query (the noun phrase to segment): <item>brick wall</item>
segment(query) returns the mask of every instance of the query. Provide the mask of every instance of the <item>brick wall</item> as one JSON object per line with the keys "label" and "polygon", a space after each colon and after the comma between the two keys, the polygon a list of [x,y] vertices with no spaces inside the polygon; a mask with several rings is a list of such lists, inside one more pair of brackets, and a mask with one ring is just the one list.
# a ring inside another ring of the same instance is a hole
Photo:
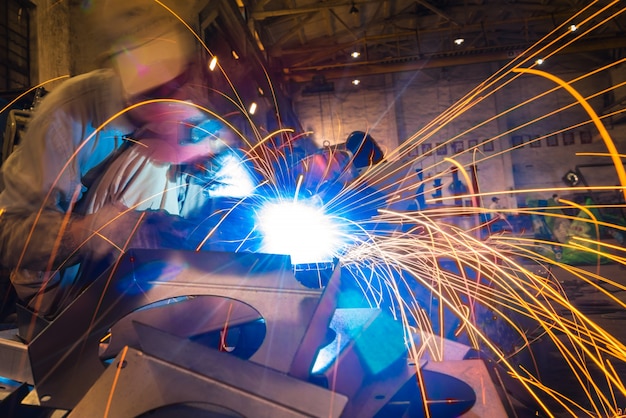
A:
{"label": "brick wall", "polygon": [[[545,198],[551,196],[551,191],[516,194],[514,190],[564,187],[561,177],[575,165],[611,161],[606,157],[575,156],[577,152],[606,152],[606,146],[586,114],[570,94],[560,89],[537,99],[518,109],[513,108],[556,87],[556,83],[534,75],[525,75],[508,83],[498,82],[499,89],[488,89],[474,106],[449,118],[437,120],[453,105],[500,68],[498,63],[436,69],[413,73],[400,73],[363,81],[358,87],[335,81],[335,92],[298,96],[295,101],[297,111],[305,127],[312,130],[317,145],[342,143],[351,131],[369,129],[379,145],[389,152],[406,141],[419,144],[415,150],[398,159],[404,170],[394,176],[394,181],[404,178],[403,187],[416,179],[415,169],[423,169],[425,178],[442,176],[443,193],[450,196],[451,164],[444,159],[453,158],[464,166],[474,162],[478,169],[478,181],[481,192],[496,193],[509,208],[523,205],[527,198]],[[601,115],[610,101],[620,101],[625,88],[618,89],[612,98],[598,92],[624,79],[623,67],[609,72],[604,71],[573,85]],[[625,123],[614,123],[615,118],[603,121],[620,152],[626,152]],[[562,65],[544,69],[570,81],[583,74]],[[445,147],[430,153],[423,146],[433,150],[440,144],[448,141]],[[410,187],[401,196],[408,196],[413,192]],[[613,169],[610,174],[598,174],[605,183],[603,176],[613,175]],[[490,145],[481,145],[483,140],[491,140]],[[475,146],[476,152],[467,152]],[[594,173],[587,172],[591,180]]]}

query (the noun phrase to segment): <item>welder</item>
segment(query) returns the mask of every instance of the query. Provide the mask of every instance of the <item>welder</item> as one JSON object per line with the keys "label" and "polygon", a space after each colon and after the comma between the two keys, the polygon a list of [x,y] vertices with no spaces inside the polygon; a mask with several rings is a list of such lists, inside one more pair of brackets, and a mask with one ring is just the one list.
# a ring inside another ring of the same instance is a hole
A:
{"label": "welder", "polygon": [[[180,245],[185,232],[167,226],[180,215],[181,187],[178,183],[183,176],[171,175],[180,164],[217,153],[226,148],[226,143],[213,132],[181,137],[181,126],[201,126],[208,119],[195,105],[207,106],[204,72],[193,34],[165,9],[148,0],[133,1],[105,0],[99,17],[107,28],[102,32],[111,46],[105,55],[106,67],[88,73],[72,77],[49,93],[36,108],[19,145],[2,166],[5,188],[0,194],[0,264],[11,271],[11,281],[22,304],[44,317],[52,317],[69,304],[93,277],[86,267],[120,254],[131,238],[146,245]],[[147,100],[166,98],[177,101],[156,101],[132,107]],[[147,211],[155,215],[142,224]]]}

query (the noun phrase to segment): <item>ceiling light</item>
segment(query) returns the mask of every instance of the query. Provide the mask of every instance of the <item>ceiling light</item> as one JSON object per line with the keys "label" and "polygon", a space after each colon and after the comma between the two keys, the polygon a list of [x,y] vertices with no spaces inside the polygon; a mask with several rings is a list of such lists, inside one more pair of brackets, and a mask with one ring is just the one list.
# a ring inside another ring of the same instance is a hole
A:
{"label": "ceiling light", "polygon": [[354,79],[353,81],[352,79],[352,84],[356,86],[360,84],[360,80],[358,79]]}
{"label": "ceiling light", "polygon": [[256,111],[257,107],[257,104],[254,102],[252,102],[249,109],[249,113],[250,115],[254,115]]}
{"label": "ceiling light", "polygon": [[359,13],[359,9],[356,7],[354,2],[353,2],[351,7],[349,11],[350,14],[355,14]]}
{"label": "ceiling light", "polygon": [[257,44],[257,45],[261,51],[265,51],[265,48],[263,44],[257,31],[255,30],[254,29],[253,36],[254,38]]}
{"label": "ceiling light", "polygon": [[217,64],[217,57],[215,56],[213,56],[209,63],[209,70],[213,72]]}
{"label": "ceiling light", "polygon": [[574,24],[573,24],[569,26],[569,30],[572,32],[575,32],[577,30],[577,26]]}
{"label": "ceiling light", "polygon": [[576,171],[570,170],[562,177],[562,179],[566,185],[574,187],[578,185],[579,184],[581,179],[579,175]]}
{"label": "ceiling light", "polygon": [[239,59],[239,56],[235,50],[232,50],[231,53],[234,59],[237,60]]}
{"label": "ceiling light", "polygon": [[462,45],[464,42],[464,38],[456,38],[454,41],[454,43],[458,46]]}
{"label": "ceiling light", "polygon": [[541,58],[538,59],[534,62],[538,65],[542,65],[544,62],[545,61]]}
{"label": "ceiling light", "polygon": [[355,51],[351,53],[351,56],[356,59],[357,58],[360,56],[360,52],[356,51]]}

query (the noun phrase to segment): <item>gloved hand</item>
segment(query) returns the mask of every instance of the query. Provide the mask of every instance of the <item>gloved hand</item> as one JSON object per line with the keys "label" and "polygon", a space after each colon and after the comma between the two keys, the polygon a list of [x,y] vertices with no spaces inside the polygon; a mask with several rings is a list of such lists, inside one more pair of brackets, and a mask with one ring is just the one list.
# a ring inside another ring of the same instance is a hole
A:
{"label": "gloved hand", "polygon": [[207,225],[185,219],[179,216],[172,215],[164,211],[139,211],[131,210],[120,204],[108,204],[93,214],[73,220],[70,227],[75,235],[74,240],[79,248],[82,255],[98,262],[106,257],[116,257],[129,248],[195,250],[205,236]]}
{"label": "gloved hand", "polygon": [[68,232],[71,240],[80,254],[88,258],[98,261],[110,255],[115,256],[120,254],[140,226],[143,216],[141,212],[131,210],[120,204],[107,204],[96,212],[80,218],[75,218],[71,221]]}
{"label": "gloved hand", "polygon": [[198,238],[192,239],[193,233],[197,228],[199,224],[161,210],[156,211],[150,210],[142,213],[142,221],[126,248],[194,250],[198,242]]}

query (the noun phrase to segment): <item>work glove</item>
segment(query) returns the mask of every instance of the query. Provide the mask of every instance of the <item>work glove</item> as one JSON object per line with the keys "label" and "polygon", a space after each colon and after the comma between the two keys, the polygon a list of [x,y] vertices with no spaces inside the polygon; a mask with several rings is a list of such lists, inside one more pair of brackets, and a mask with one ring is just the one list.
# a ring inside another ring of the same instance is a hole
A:
{"label": "work glove", "polygon": [[98,261],[108,257],[117,257],[129,248],[194,250],[198,239],[190,239],[198,227],[196,223],[186,220],[179,216],[173,215],[161,210],[136,211],[131,210],[120,204],[115,203],[103,206],[100,210],[79,220],[80,234],[79,239],[82,245],[81,253],[94,261]]}
{"label": "work glove", "polygon": [[75,250],[84,257],[96,261],[101,260],[108,256],[115,256],[121,254],[141,225],[143,216],[141,212],[131,210],[120,204],[112,203],[104,206],[94,213],[79,218],[75,218],[71,221],[68,232],[71,236],[71,242],[76,246]]}

